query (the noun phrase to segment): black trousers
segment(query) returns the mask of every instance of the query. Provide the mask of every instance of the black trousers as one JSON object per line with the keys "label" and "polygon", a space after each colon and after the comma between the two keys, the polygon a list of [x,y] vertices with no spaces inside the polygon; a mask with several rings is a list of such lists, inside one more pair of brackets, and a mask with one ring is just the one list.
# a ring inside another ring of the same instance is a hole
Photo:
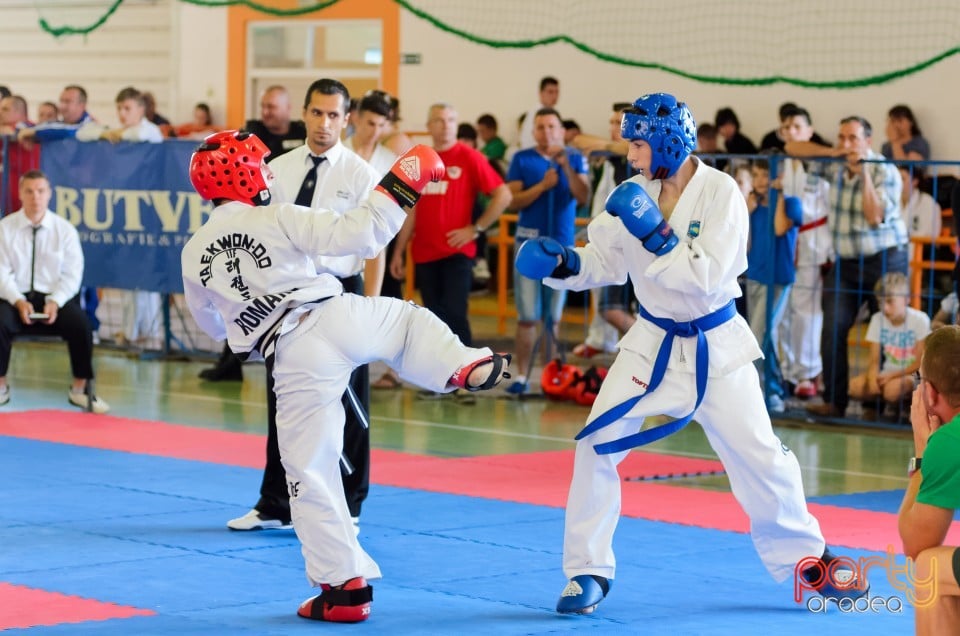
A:
{"label": "black trousers", "polygon": [[416,265],[415,274],[424,307],[436,314],[460,339],[465,346],[472,346],[472,336],[468,316],[468,304],[472,278],[472,260],[463,254],[456,254],[445,258]]}
{"label": "black trousers", "polygon": [[[59,309],[56,321],[51,325],[36,323],[29,325],[22,323],[15,307],[7,302],[0,299],[0,377],[7,375],[14,337],[20,335],[33,335],[58,336],[67,342],[72,376],[79,379],[92,379],[94,375],[92,365],[92,355],[93,351],[92,334],[87,316],[80,303],[79,296],[75,296]],[[45,300],[45,293],[31,292],[26,296],[36,312],[43,312]]]}
{"label": "black trousers", "polygon": [[[268,421],[268,432],[266,452],[266,463],[256,509],[267,516],[286,520],[290,518],[289,496],[278,444],[276,423],[277,405],[274,391],[273,360],[271,355],[266,366]],[[344,442],[343,453],[355,469],[351,475],[342,474],[346,501],[352,517],[358,517],[369,490],[370,450],[369,430],[364,428],[345,393],[342,399],[345,413]],[[365,412],[369,414],[369,365],[363,365],[354,370],[349,382]],[[346,293],[363,294],[363,281],[360,275],[340,279]]]}

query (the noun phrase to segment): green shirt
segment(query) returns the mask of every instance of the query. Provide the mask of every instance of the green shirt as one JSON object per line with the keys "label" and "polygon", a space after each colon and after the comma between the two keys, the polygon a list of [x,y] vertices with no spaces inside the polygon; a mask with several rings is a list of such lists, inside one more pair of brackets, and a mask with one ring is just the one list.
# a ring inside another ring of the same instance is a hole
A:
{"label": "green shirt", "polygon": [[935,431],[930,437],[922,458],[922,481],[917,497],[917,502],[947,509],[960,509],[960,414]]}
{"label": "green shirt", "polygon": [[489,159],[503,159],[506,152],[506,143],[498,136],[493,138],[489,141],[481,148],[481,152]]}

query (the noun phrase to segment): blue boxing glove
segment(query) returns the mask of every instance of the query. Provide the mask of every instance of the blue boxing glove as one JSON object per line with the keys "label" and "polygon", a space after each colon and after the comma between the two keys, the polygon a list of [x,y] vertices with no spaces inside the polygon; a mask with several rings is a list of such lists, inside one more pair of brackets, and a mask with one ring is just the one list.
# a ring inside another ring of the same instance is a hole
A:
{"label": "blue boxing glove", "polygon": [[519,273],[528,278],[537,280],[547,277],[562,279],[579,274],[580,270],[580,256],[574,249],[565,247],[554,239],[547,237],[542,237],[525,241],[520,247],[516,256],[516,266]]}
{"label": "blue boxing glove", "polygon": [[605,210],[613,216],[619,217],[628,231],[640,240],[646,249],[658,256],[665,254],[674,248],[678,243],[678,239],[670,226],[664,219],[656,203],[638,183],[628,181],[620,184],[610,194],[605,203]]}

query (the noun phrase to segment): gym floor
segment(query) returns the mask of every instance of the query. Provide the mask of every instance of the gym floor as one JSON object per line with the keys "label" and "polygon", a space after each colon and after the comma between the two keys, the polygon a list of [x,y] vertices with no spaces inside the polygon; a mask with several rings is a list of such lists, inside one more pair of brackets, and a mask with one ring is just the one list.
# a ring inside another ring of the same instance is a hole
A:
{"label": "gym floor", "polygon": [[[397,390],[371,390],[372,447],[440,456],[459,456],[547,451],[573,448],[572,438],[583,425],[589,409],[570,402],[555,402],[536,396],[521,400],[508,397],[500,388],[478,396],[476,405],[464,405],[453,399],[421,400],[412,384]],[[266,418],[264,369],[261,363],[246,363],[243,382],[205,382],[196,375],[212,362],[158,359],[100,348],[95,355],[96,392],[111,404],[111,415],[264,435]],[[778,434],[800,459],[808,495],[814,496],[906,487],[905,466],[912,453],[912,438],[908,426],[864,427],[853,424],[823,423],[797,417],[774,420]],[[69,366],[64,344],[52,342],[15,342],[8,378],[13,397],[0,412],[68,407]],[[692,426],[650,447],[653,451],[697,457],[714,457],[699,427]],[[689,478],[696,487],[726,488],[726,478]],[[375,378],[387,367],[373,364],[370,377]],[[570,357],[570,362],[586,365],[593,363]],[[478,343],[485,342],[482,329],[475,337]],[[490,332],[488,341],[503,340]],[[533,378],[539,377],[539,368],[534,368]]]}
{"label": "gym floor", "polygon": [[[372,391],[371,405],[374,487],[371,492],[369,521],[361,523],[361,540],[373,546],[385,561],[388,554],[411,558],[424,549],[433,550],[436,543],[450,540],[452,530],[437,531],[418,527],[397,531],[393,524],[443,524],[479,528],[485,524],[475,521],[515,513],[497,508],[479,509],[457,508],[457,516],[448,519],[450,501],[427,503],[423,491],[469,495],[470,501],[500,501],[483,506],[507,505],[502,501],[523,501],[522,497],[511,498],[509,480],[499,487],[506,491],[484,500],[487,494],[472,491],[471,475],[475,474],[477,482],[496,478],[475,466],[459,475],[462,483],[447,485],[429,484],[430,459],[478,461],[525,455],[521,462],[560,455],[573,449],[572,438],[584,423],[588,409],[569,402],[556,402],[537,397],[521,400],[507,396],[500,388],[479,396],[476,404],[466,405],[454,399],[420,400],[414,387],[405,386],[395,390]],[[427,572],[421,572],[423,586],[434,591],[421,590],[393,565],[378,597],[377,620],[369,620],[371,633],[417,633],[410,620],[410,604],[422,602],[417,593],[432,594],[446,583],[454,585],[447,568],[470,570],[474,563],[469,559],[463,562],[465,546],[490,545],[502,547],[521,540],[537,547],[530,549],[537,559],[546,556],[546,564],[525,568],[545,579],[544,589],[528,590],[513,605],[520,615],[510,614],[510,621],[486,627],[474,623],[470,629],[450,627],[451,631],[424,628],[423,633],[490,633],[488,629],[505,633],[541,633],[559,631],[576,631],[608,628],[613,633],[645,628],[645,616],[659,604],[635,606],[625,587],[633,576],[645,575],[645,570],[636,571],[639,563],[647,563],[644,539],[635,546],[632,538],[645,532],[637,519],[624,519],[618,538],[618,552],[624,567],[623,582],[618,575],[618,589],[622,595],[605,602],[592,622],[558,624],[551,621],[552,605],[563,582],[557,558],[562,538],[562,497],[569,479],[567,461],[559,461],[566,473],[552,484],[561,497],[545,504],[552,507],[546,527],[530,526],[534,535],[527,537],[520,528],[530,520],[509,521],[509,530],[496,530],[494,537],[467,537],[462,544],[454,543],[451,554],[437,556],[456,565],[430,563]],[[254,363],[244,365],[244,380],[240,382],[203,382],[196,375],[213,362],[150,358],[101,347],[96,351],[97,393],[111,404],[110,416],[146,422],[178,424],[192,430],[204,430],[264,435],[266,412],[264,401],[265,379],[262,365]],[[895,507],[899,493],[906,485],[906,461],[912,453],[912,439],[906,426],[861,427],[850,424],[813,422],[798,417],[775,421],[775,427],[783,442],[796,453],[802,466],[806,493],[817,505],[883,510],[884,538],[895,535]],[[682,521],[670,531],[661,523],[652,530],[654,537],[666,532],[677,534],[678,544],[671,549],[682,553],[695,549],[704,551],[703,559],[715,559],[724,576],[740,577],[756,594],[758,608],[750,619],[762,624],[780,619],[783,607],[789,605],[789,590],[771,584],[756,559],[749,541],[739,534],[722,531],[726,526],[716,511],[706,508],[703,497],[726,495],[729,491],[726,477],[715,469],[656,475],[656,483],[690,492],[689,515],[700,517],[689,523]],[[42,429],[50,419],[50,410],[77,411],[67,403],[69,368],[64,344],[52,342],[17,342],[14,347],[9,377],[12,395],[10,403],[0,408],[0,442],[11,444],[7,454],[40,452],[31,446],[20,448],[17,444],[27,443],[17,438],[45,439],[42,434],[4,432],[4,415],[16,416],[25,411],[44,413],[47,420],[39,419],[27,428]],[[192,503],[216,501],[218,505],[201,516],[195,511],[183,512],[186,527],[178,525],[169,529],[166,538],[161,538],[160,528],[143,529],[139,523],[132,532],[127,526],[116,530],[121,546],[137,540],[126,535],[149,531],[151,535],[141,552],[160,545],[169,546],[184,537],[181,533],[201,527],[202,540],[223,548],[222,544],[246,540],[226,531],[221,524],[232,516],[241,514],[256,501],[261,440],[253,440],[251,459],[240,475],[205,474],[207,467],[199,467],[195,494],[189,484],[177,483]],[[260,600],[258,609],[247,607],[244,616],[224,618],[220,613],[205,619],[218,627],[205,626],[221,633],[264,633],[283,632],[297,625],[290,598],[284,597],[280,600]],[[56,562],[62,555],[53,548],[44,566],[25,568],[13,552],[6,561],[0,558],[0,599],[4,596],[3,582],[69,593],[71,581],[68,567]],[[680,605],[661,626],[665,633],[742,633],[744,617],[729,615],[721,608],[729,602],[740,602],[735,589],[718,597],[710,604],[707,614],[693,618]],[[691,462],[716,459],[700,428],[693,424],[675,435],[644,449],[666,457]],[[54,504],[48,505],[38,495],[37,509],[44,512],[17,510],[7,515],[0,513],[0,541],[25,551],[26,542],[40,538],[27,531],[29,515],[53,514]],[[295,549],[295,538],[290,534],[271,547],[283,550],[285,565],[261,563],[267,573],[278,567],[297,582],[291,591],[289,580],[273,586],[301,600],[307,596],[302,579],[302,563]],[[162,623],[144,617],[127,619],[155,622],[129,623],[87,623],[86,633],[119,633],[126,630],[166,633],[171,629],[181,630],[188,619],[167,608],[172,614]],[[22,498],[30,495],[32,462],[18,456],[18,463],[9,465],[4,487],[0,489],[0,499],[15,507]],[[454,603],[449,609],[453,620],[477,620],[474,611],[485,617],[492,611],[495,620],[507,618],[495,614],[499,605],[478,609],[456,605],[463,598],[448,590],[442,600]],[[474,318],[473,323],[477,343],[489,342],[497,349],[509,348],[507,339],[496,334],[492,318]],[[818,619],[793,612],[785,617],[779,633],[807,633],[811,625],[808,621]],[[392,482],[397,467],[385,461],[385,457],[421,457],[423,468],[404,468],[412,472]],[[113,582],[124,591],[89,592],[94,597],[121,598],[140,576],[120,569],[118,574],[125,582]],[[0,628],[39,625],[28,631],[47,633],[82,633],[75,629],[42,627],[45,623],[34,620],[23,623],[5,622],[0,609]],[[893,626],[898,633],[907,631],[909,616],[901,616],[897,623],[858,623],[865,631],[856,633],[892,633],[882,625]],[[51,527],[75,530],[78,511],[71,508]],[[511,579],[501,572],[499,580],[492,578],[490,596],[502,596]],[[103,528],[114,519],[108,516],[98,520],[95,531],[87,529],[80,541],[93,534],[98,540],[109,533]],[[422,507],[414,515],[403,502],[404,512],[387,507],[400,500],[401,493]],[[848,536],[845,546],[882,552],[881,543],[861,542]],[[461,585],[478,585],[470,593],[480,597],[487,593],[480,582],[464,573],[466,583],[458,581],[456,589],[462,589]],[[679,533],[694,532],[696,527],[713,529],[709,539],[700,535],[684,540]],[[662,585],[676,585],[676,594],[683,594],[690,575]],[[570,326],[563,339],[568,343],[575,343],[581,327]],[[424,546],[410,547],[402,556],[396,553],[413,538],[425,540]],[[83,414],[79,426],[93,428],[99,416]],[[228,583],[250,595],[251,583],[238,580]],[[71,478],[86,484],[94,481],[85,463],[82,476]],[[478,571],[494,570],[502,566],[498,563],[475,563]],[[135,608],[154,607],[151,603],[135,598],[126,602]],[[531,608],[546,622],[540,625],[528,621]],[[663,502],[664,507],[684,508],[684,501]],[[735,505],[728,500],[724,514],[738,514]],[[871,508],[870,496],[884,499],[879,508]],[[385,367],[374,364],[370,376],[375,379]],[[216,574],[217,586],[235,575]],[[259,622],[265,610],[269,613],[269,629]],[[40,461],[35,468],[43,473],[42,482],[48,479],[45,466]],[[123,514],[123,520],[139,519],[132,510]],[[690,621],[685,629],[668,629],[669,625],[683,625],[684,620]],[[215,482],[220,490],[213,495],[206,492]],[[744,559],[750,564],[745,575],[740,569]],[[62,493],[70,484],[60,484],[53,489]],[[45,437],[59,449],[61,440]],[[666,520],[676,512],[666,512],[664,517],[646,517]],[[201,603],[194,593],[190,593],[189,602]],[[70,537],[68,555],[78,539]],[[839,528],[843,522],[832,520],[829,527]],[[215,549],[206,547],[201,552],[209,556]],[[95,462],[121,460],[98,457]],[[200,585],[201,581],[191,575],[190,582]],[[409,476],[420,472],[419,482]],[[533,506],[539,516],[548,514]],[[394,491],[396,486],[414,489]],[[166,470],[149,465],[151,471]],[[163,614],[164,608],[159,606],[156,613]],[[730,408],[737,408],[733,397]],[[118,566],[111,565],[111,576]],[[177,602],[188,603],[185,596]],[[644,585],[642,576],[636,585]],[[540,503],[536,496],[530,503]],[[214,612],[204,606],[203,612]],[[86,580],[78,588],[85,589]],[[629,571],[625,564],[634,564]],[[429,576],[439,576],[438,582]]]}

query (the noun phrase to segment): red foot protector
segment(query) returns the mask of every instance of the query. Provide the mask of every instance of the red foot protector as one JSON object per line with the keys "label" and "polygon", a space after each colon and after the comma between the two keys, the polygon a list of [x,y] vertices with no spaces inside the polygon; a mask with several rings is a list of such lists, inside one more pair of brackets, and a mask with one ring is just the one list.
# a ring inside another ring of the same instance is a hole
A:
{"label": "red foot protector", "polygon": [[[502,379],[511,377],[507,370],[512,359],[512,354],[493,353],[492,355],[463,366],[456,370],[448,382],[459,388],[472,392],[483,390],[488,390],[499,384]],[[469,378],[473,370],[488,363],[492,363],[490,373],[484,382],[474,386],[469,383]]]}
{"label": "red foot protector", "polygon": [[356,577],[335,588],[325,584],[321,585],[322,593],[303,602],[298,609],[298,615],[305,618],[333,622],[344,622],[351,623],[364,621],[369,618],[373,599],[372,588],[363,577]]}
{"label": "red foot protector", "polygon": [[0,631],[17,628],[26,628],[38,626],[49,626],[61,624],[155,615],[151,610],[119,605],[90,599],[0,582]]}

